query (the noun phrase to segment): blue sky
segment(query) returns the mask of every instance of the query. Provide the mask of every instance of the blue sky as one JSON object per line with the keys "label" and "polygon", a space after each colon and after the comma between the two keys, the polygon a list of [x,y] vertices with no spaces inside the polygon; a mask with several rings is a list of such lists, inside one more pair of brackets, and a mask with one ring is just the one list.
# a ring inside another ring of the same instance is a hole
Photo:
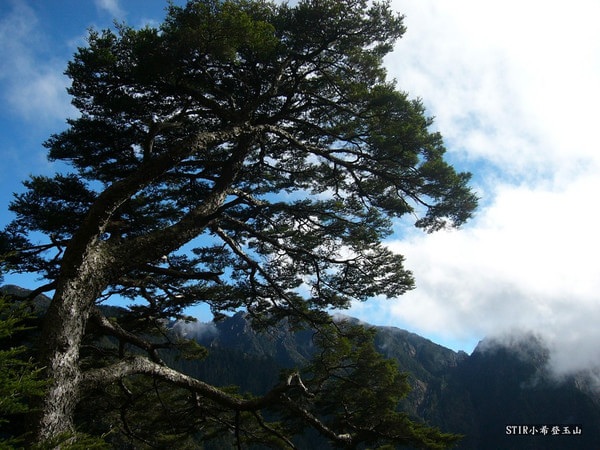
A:
{"label": "blue sky", "polygon": [[[596,134],[600,117],[600,32],[596,22],[600,14],[600,3],[596,0],[545,1],[393,0],[393,7],[406,15],[407,33],[386,60],[389,75],[397,80],[399,88],[423,99],[429,113],[436,117],[435,128],[445,136],[449,159],[460,169],[474,172],[473,185],[483,199],[476,218],[461,230],[428,235],[401,227],[387,244],[407,257],[407,264],[416,275],[417,289],[398,299],[372,301],[354,306],[347,312],[368,322],[406,328],[452,348],[471,352],[478,341],[486,336],[501,336],[524,331],[536,331],[552,345],[554,367],[560,372],[596,366],[600,358],[600,263],[599,211],[597,197],[600,192],[600,150]],[[64,118],[75,115],[65,91],[68,81],[62,74],[77,45],[83,45],[87,27],[110,27],[114,18],[134,26],[159,23],[163,19],[165,2],[157,0],[5,0],[0,3],[0,187],[0,226],[11,220],[5,208],[28,174],[53,173],[57,168],[46,160],[41,142],[64,127]]]}

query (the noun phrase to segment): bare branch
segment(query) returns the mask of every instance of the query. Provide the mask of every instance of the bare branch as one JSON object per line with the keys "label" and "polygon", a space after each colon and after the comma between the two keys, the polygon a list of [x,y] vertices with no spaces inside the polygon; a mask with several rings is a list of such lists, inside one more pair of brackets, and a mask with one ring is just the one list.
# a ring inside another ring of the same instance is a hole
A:
{"label": "bare branch", "polygon": [[229,194],[235,195],[245,200],[249,203],[255,206],[263,206],[268,203],[267,202],[259,200],[253,197],[253,196],[246,192],[240,189],[236,188],[233,188],[229,190]]}
{"label": "bare branch", "polygon": [[82,374],[82,385],[86,391],[100,386],[116,382],[125,377],[136,374],[142,374],[154,376],[180,387],[185,388],[234,411],[255,411],[276,405],[284,392],[291,388],[286,384],[277,385],[274,389],[264,396],[251,399],[244,399],[228,394],[209,384],[181,373],[164,365],[159,364],[139,355],[135,355],[126,358],[115,364],[102,368],[91,370]]}
{"label": "bare branch", "polygon": [[262,418],[257,412],[252,412],[259,425],[269,433],[276,436],[283,441],[292,449],[297,449],[297,447],[284,435],[275,429],[267,425]]}
{"label": "bare branch", "polygon": [[341,444],[349,445],[352,441],[352,435],[348,434],[340,434],[336,433],[310,412],[298,405],[299,404],[285,395],[281,397],[282,401],[289,409],[293,411],[317,430],[324,436]]}
{"label": "bare branch", "polygon": [[221,283],[219,276],[223,274],[223,272],[187,272],[181,271],[171,268],[165,268],[148,264],[143,266],[143,269],[156,274],[170,276],[175,277],[180,279],[191,280],[202,280],[213,281],[217,283]]}
{"label": "bare branch", "polygon": [[136,355],[122,360],[116,364],[103,368],[91,370],[82,375],[82,386],[85,391],[103,385],[119,381],[124,377],[136,374],[146,374],[163,380],[191,391],[213,401],[222,406],[237,412],[247,411],[254,412],[264,409],[277,406],[286,406],[303,420],[311,425],[326,437],[339,443],[347,445],[352,442],[352,436],[348,434],[340,434],[336,433],[310,412],[300,406],[286,395],[289,390],[304,386],[297,374],[291,376],[283,383],[276,386],[264,396],[250,399],[244,399],[229,394],[211,385],[181,373],[166,366],[155,363],[144,357]]}
{"label": "bare branch", "polygon": [[[63,259],[63,270],[68,267],[75,272],[86,252],[86,247],[103,233],[105,228],[116,209],[138,191],[151,183],[156,179],[201,148],[205,148],[220,142],[239,136],[246,131],[246,127],[237,126],[223,131],[199,133],[186,141],[179,144],[169,151],[143,164],[140,169],[125,179],[115,182],[100,194],[90,209],[83,223],[72,239]],[[137,239],[132,243],[137,245],[129,246],[130,254],[134,254],[136,248],[141,246]],[[113,250],[121,250],[123,246],[118,246]],[[154,241],[148,245],[155,245]]]}
{"label": "bare branch", "polygon": [[167,348],[172,345],[169,343],[152,343],[144,339],[139,336],[124,329],[117,323],[109,320],[98,308],[92,308],[90,315],[90,319],[98,326],[109,335],[136,346],[141,349],[145,350],[149,354],[153,361],[164,366],[164,363],[158,354],[157,349],[160,348]]}
{"label": "bare branch", "polygon": [[199,205],[187,213],[181,220],[166,228],[154,231],[142,236],[132,238],[122,243],[115,251],[115,257],[123,262],[121,269],[122,273],[144,265],[149,260],[153,260],[171,252],[194,238],[212,222],[220,211],[227,197],[231,185],[238,175],[242,167],[253,141],[253,134],[261,131],[262,127],[235,127],[226,135],[221,135],[222,142],[234,137],[239,138],[237,146],[224,166],[219,178],[210,192]]}

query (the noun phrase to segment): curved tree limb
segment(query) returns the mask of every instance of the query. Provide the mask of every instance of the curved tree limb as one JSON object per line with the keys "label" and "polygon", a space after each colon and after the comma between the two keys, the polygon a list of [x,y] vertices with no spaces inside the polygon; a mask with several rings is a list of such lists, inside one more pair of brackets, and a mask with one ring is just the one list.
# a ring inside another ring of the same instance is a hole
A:
{"label": "curved tree limb", "polygon": [[234,411],[255,411],[278,404],[282,394],[292,387],[295,387],[289,379],[286,383],[277,386],[264,396],[251,399],[244,399],[228,394],[209,384],[186,375],[176,370],[152,361],[145,357],[138,355],[134,355],[123,359],[114,365],[88,371],[82,374],[82,388],[86,390],[93,389],[103,385],[112,383],[130,375],[141,374],[153,376],[196,393]]}
{"label": "curved tree limb", "polygon": [[90,315],[90,319],[105,332],[109,335],[117,338],[123,341],[134,345],[146,351],[154,362],[164,366],[164,363],[158,354],[157,349],[160,348],[167,348],[171,345],[168,343],[152,343],[144,339],[139,336],[124,329],[118,324],[110,320],[97,308],[92,308]]}
{"label": "curved tree limb", "polygon": [[124,359],[119,362],[107,367],[91,370],[82,374],[81,387],[85,390],[93,389],[103,385],[118,382],[123,378],[130,375],[143,374],[152,376],[189,390],[235,412],[241,412],[245,411],[254,412],[264,409],[280,406],[286,406],[304,421],[311,425],[326,437],[342,445],[350,445],[353,439],[350,434],[339,434],[328,427],[321,420],[289,398],[287,394],[290,390],[300,388],[303,392],[305,389],[298,373],[290,375],[283,383],[276,386],[264,396],[248,399],[237,397],[222,391],[214,386],[138,355],[134,355]]}

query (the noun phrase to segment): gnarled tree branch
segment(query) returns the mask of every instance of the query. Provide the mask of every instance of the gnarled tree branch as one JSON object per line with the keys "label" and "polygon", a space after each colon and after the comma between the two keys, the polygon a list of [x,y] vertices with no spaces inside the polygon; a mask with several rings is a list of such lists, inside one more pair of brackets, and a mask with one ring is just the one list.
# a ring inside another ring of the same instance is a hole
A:
{"label": "gnarled tree branch", "polygon": [[300,388],[303,393],[306,389],[297,373],[289,376],[286,381],[276,386],[264,396],[248,399],[240,398],[229,394],[209,384],[138,355],[123,359],[119,362],[107,367],[90,370],[82,375],[81,387],[86,391],[107,384],[118,382],[125,377],[137,374],[143,374],[155,377],[189,390],[233,411],[240,412],[245,411],[254,412],[279,406],[285,406],[295,413],[298,417],[312,426],[326,437],[342,445],[349,445],[352,441],[352,436],[348,434],[338,434],[324,424],[321,420],[288,397],[287,393],[294,389]]}
{"label": "gnarled tree branch", "polygon": [[168,343],[152,343],[144,339],[139,336],[124,329],[117,323],[109,320],[98,308],[92,308],[90,315],[90,319],[105,332],[109,335],[136,346],[141,349],[145,350],[150,356],[154,362],[163,365],[164,363],[158,354],[157,349],[162,348],[167,348],[172,345]]}

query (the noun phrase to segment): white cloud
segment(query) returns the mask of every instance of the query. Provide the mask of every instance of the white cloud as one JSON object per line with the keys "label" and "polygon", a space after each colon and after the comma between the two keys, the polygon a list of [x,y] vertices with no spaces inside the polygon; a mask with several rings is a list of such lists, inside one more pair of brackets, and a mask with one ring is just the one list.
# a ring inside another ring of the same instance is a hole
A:
{"label": "white cloud", "polygon": [[33,10],[21,2],[14,2],[12,10],[0,21],[0,60],[2,64],[0,72],[0,101],[6,104],[7,111],[36,124],[63,122],[65,117],[73,115],[74,110],[71,106],[66,90],[68,79],[62,74],[65,62],[49,58],[50,50],[45,51],[45,39],[37,31],[38,20]]}
{"label": "white cloud", "polygon": [[214,322],[202,323],[204,322],[186,322],[179,319],[173,326],[173,330],[180,336],[183,338],[192,339],[201,339],[207,337],[213,337],[218,335],[218,330]]}
{"label": "white cloud", "polygon": [[600,14],[600,4],[592,0],[576,0],[570,3],[534,0],[520,3],[516,0],[479,2],[475,0],[456,0],[451,2],[395,0],[394,7],[406,15],[407,33],[387,61],[390,75],[397,78],[400,88],[423,98],[431,113],[437,117],[437,124],[447,138],[451,150],[464,152],[471,159],[482,158],[524,176],[533,165],[547,173],[569,167],[580,160],[600,161],[599,153],[589,136],[595,127],[596,110],[600,97],[600,30],[594,21]]}
{"label": "white cloud", "polygon": [[600,218],[596,197],[600,189],[600,155],[596,135],[600,94],[600,32],[595,20],[600,16],[600,3],[594,0],[554,1],[497,1],[455,0],[451,2],[394,0],[393,7],[406,15],[407,34],[386,61],[390,76],[397,78],[399,88],[423,98],[429,113],[436,116],[436,126],[445,137],[450,155],[466,169],[474,171],[483,203],[474,220],[462,230],[428,235],[410,233],[390,245],[407,257],[407,267],[415,272],[417,288],[398,300],[354,307],[366,321],[391,323],[390,317],[417,332],[457,342],[520,331],[535,331],[551,343],[553,368],[563,372],[598,365],[600,358],[598,320],[600,316],[600,235],[596,232]]}
{"label": "white cloud", "polygon": [[584,368],[588,362],[600,360],[600,350],[597,345],[600,334],[596,323],[600,315],[600,266],[596,263],[600,250],[600,235],[596,232],[600,217],[600,211],[593,206],[596,193],[600,191],[600,178],[590,175],[581,177],[562,190],[535,189],[506,185],[498,187],[496,200],[488,207],[483,209],[472,225],[463,230],[443,232],[431,235],[416,235],[405,241],[391,242],[390,247],[407,256],[407,264],[414,272],[418,288],[393,302],[379,305],[389,309],[388,313],[426,333],[435,333],[457,339],[469,336],[500,335],[512,330],[536,331],[554,347],[553,359],[563,369]]}
{"label": "white cloud", "polygon": [[105,11],[115,18],[118,19],[123,19],[125,14],[121,7],[120,8],[119,0],[94,0],[96,7],[101,10]]}

